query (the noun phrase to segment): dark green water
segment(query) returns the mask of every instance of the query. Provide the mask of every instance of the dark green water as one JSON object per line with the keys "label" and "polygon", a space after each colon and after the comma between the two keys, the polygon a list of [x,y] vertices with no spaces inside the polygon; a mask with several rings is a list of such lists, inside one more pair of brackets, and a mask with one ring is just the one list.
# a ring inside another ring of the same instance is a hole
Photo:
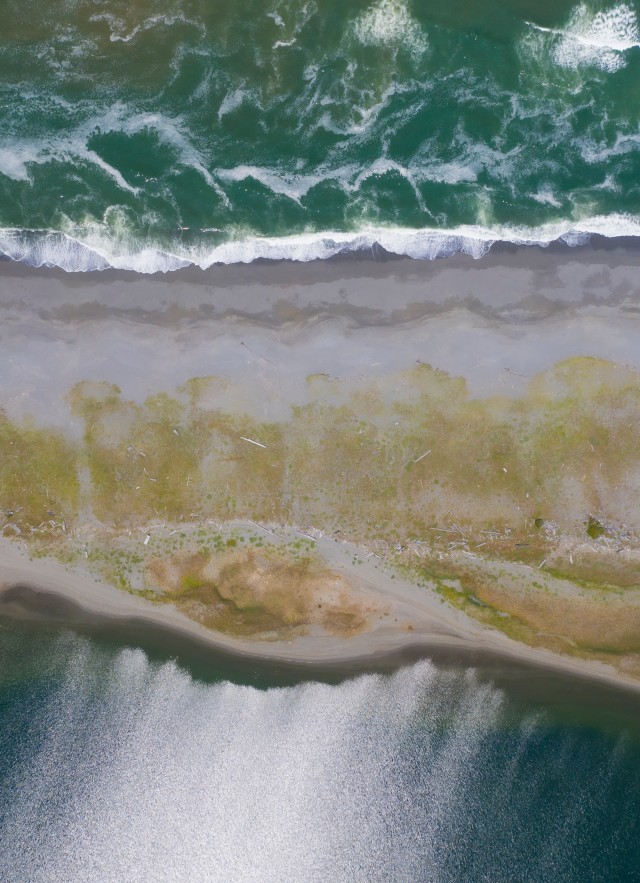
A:
{"label": "dark green water", "polygon": [[636,737],[638,709],[632,700],[616,725],[604,724],[593,701],[583,703],[581,724],[568,706],[531,703],[513,691],[500,689],[472,670],[440,668],[424,660],[390,675],[367,675],[331,684],[304,682],[285,687],[254,686],[225,667],[212,667],[206,680],[195,679],[175,662],[149,659],[141,650],[119,647],[71,634],[28,631],[13,626],[0,630],[0,872],[2,881],[162,881],[629,881],[638,879],[640,743]]}
{"label": "dark green water", "polygon": [[461,249],[479,256],[493,239],[583,242],[585,232],[637,235],[640,228],[640,67],[638,3],[507,0],[420,2],[413,0],[223,0],[3,0],[0,53],[0,252],[36,264],[47,263],[80,270],[114,265],[144,271],[269,257],[322,258],[345,249],[370,249],[376,241],[391,251],[427,258]]}

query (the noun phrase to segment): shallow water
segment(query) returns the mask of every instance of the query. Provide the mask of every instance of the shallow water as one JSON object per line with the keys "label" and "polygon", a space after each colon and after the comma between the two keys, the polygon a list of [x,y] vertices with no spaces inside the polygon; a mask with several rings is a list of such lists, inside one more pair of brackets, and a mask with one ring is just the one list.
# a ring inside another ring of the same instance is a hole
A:
{"label": "shallow water", "polygon": [[16,258],[78,270],[116,266],[148,271],[266,257],[322,258],[344,249],[368,249],[377,242],[389,250],[427,258],[461,249],[479,256],[493,239],[550,241],[566,233],[573,243],[586,231],[638,235],[640,214],[637,108],[640,33],[637,2],[544,2],[525,0],[423,4],[409,0],[282,0],[212,4],[203,0],[98,0],[57,0],[44,6],[37,0],[7,0],[0,46],[0,251]]}
{"label": "shallow water", "polygon": [[[11,626],[0,630],[0,874],[5,881],[158,880],[425,880],[637,880],[638,788],[640,781],[640,745],[624,721],[605,725],[592,707],[580,724],[555,708],[526,700],[512,689],[499,688],[470,668],[443,668],[423,660],[391,674],[369,674],[334,683],[303,682],[286,687],[252,686],[225,667],[197,680],[177,663],[69,633],[42,633]],[[629,723],[636,715],[629,700]]]}

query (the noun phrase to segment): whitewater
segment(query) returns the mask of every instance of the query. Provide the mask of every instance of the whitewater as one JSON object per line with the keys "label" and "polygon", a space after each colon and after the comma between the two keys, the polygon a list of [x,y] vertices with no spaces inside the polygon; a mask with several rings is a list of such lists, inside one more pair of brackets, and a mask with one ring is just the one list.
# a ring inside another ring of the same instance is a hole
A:
{"label": "whitewater", "polygon": [[203,0],[153,0],[138,9],[120,0],[64,0],[42,10],[37,0],[13,1],[0,42],[0,254],[36,266],[57,266],[71,272],[117,268],[146,273],[266,259],[317,260],[348,252],[393,253],[426,260],[461,252],[480,258],[495,242],[544,245],[557,241],[583,245],[591,235],[637,237],[640,214],[640,166],[637,98],[640,67],[637,3],[532,4],[530,11],[492,0],[476,11],[460,0],[430,10],[408,0],[275,0],[270,7],[254,0],[211,6]]}

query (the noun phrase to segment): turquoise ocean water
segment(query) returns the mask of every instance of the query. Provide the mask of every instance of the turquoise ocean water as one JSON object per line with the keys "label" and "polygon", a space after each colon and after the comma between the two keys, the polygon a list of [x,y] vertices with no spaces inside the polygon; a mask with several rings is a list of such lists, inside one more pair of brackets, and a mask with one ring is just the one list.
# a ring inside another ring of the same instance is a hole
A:
{"label": "turquoise ocean water", "polygon": [[275,688],[263,674],[233,678],[230,664],[197,679],[175,662],[149,658],[141,651],[67,634],[40,634],[3,626],[0,639],[0,878],[7,883],[85,883],[89,881],[190,881],[381,883],[488,881],[492,883],[574,883],[638,881],[640,752],[635,701],[636,727],[606,725],[593,697],[583,705],[581,720],[566,700],[552,708],[523,700],[466,669],[444,670],[424,660],[390,675],[366,675],[335,683],[303,682]]}
{"label": "turquoise ocean water", "polygon": [[479,256],[493,240],[583,242],[586,234],[637,235],[640,230],[640,4],[565,0],[373,0],[50,0],[4,0],[0,46],[0,252],[34,264],[57,264],[69,270],[124,267],[144,272],[265,257],[313,258],[380,245],[391,251],[426,258],[462,249]]}

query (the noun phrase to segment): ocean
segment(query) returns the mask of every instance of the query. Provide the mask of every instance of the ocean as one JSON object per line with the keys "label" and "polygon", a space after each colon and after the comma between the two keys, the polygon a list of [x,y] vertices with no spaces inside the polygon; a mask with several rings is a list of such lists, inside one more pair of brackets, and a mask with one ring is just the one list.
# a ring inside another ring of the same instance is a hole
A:
{"label": "ocean", "polygon": [[637,700],[628,698],[628,721],[611,726],[593,695],[572,706],[570,688],[553,705],[526,700],[466,667],[444,668],[422,660],[390,674],[367,674],[326,683],[303,680],[280,687],[263,672],[220,664],[196,675],[174,660],[146,655],[142,650],[64,632],[39,632],[12,625],[0,630],[0,877],[5,883],[99,881],[334,881],[489,881],[493,883],[638,880],[640,749]]}
{"label": "ocean", "polygon": [[0,48],[0,253],[21,261],[79,271],[115,267],[147,272],[266,258],[319,259],[347,251],[391,252],[425,259],[461,251],[480,257],[496,241],[582,244],[592,234],[623,236],[640,234],[640,46],[639,3],[524,0],[449,0],[445,4],[410,0],[237,0],[212,3],[207,0],[5,0]]}

